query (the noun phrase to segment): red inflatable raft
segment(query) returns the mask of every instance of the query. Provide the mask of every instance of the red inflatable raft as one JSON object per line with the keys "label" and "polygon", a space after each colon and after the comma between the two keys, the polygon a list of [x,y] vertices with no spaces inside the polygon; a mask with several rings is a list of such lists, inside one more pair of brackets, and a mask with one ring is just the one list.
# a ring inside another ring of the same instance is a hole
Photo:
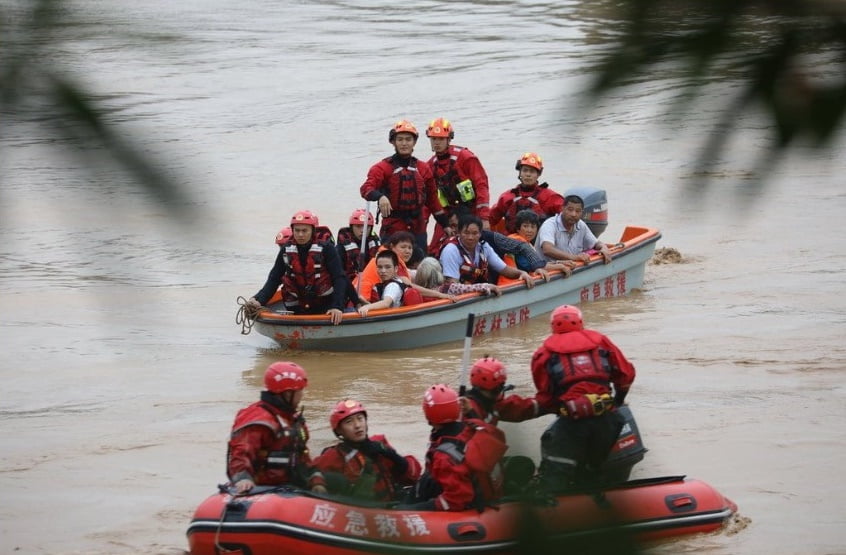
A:
{"label": "red inflatable raft", "polygon": [[599,532],[606,537],[611,529],[631,536],[638,540],[650,540],[678,535],[716,531],[736,512],[737,506],[703,481],[676,476],[631,481],[601,492],[565,494],[523,502],[507,500],[481,511],[445,512],[405,510],[383,505],[361,505],[287,488],[266,489],[247,496],[235,497],[227,493],[212,495],[198,507],[187,532],[191,555],[347,554],[365,552],[392,553],[516,553],[526,546],[523,542],[544,537],[562,548],[570,540]]}

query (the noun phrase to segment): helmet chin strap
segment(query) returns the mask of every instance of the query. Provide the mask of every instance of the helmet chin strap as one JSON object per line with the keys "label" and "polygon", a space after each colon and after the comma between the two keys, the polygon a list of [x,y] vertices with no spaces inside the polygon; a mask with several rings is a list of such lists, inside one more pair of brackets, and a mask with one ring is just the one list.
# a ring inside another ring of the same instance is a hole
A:
{"label": "helmet chin strap", "polygon": [[[277,394],[267,391],[261,391],[261,400],[281,410],[288,412],[294,412],[297,408],[291,405],[291,401],[293,398],[293,390],[288,390]],[[289,397],[286,399],[284,394],[289,394]]]}

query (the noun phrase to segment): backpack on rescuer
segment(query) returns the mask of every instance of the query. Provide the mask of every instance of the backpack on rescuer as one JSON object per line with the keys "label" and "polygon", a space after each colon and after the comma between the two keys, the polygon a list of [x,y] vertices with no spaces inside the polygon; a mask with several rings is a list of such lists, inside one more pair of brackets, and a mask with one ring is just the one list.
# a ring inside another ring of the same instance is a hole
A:
{"label": "backpack on rescuer", "polygon": [[504,433],[496,427],[476,419],[467,419],[466,422],[475,428],[475,432],[465,445],[465,461],[470,469],[478,472],[487,473],[492,473],[508,448]]}

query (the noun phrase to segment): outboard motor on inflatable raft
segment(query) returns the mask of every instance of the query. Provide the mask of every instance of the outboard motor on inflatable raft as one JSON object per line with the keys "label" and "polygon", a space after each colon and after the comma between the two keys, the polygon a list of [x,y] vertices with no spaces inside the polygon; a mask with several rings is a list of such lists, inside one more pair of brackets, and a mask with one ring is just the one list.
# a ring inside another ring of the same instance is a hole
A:
{"label": "outboard motor on inflatable raft", "polygon": [[627,404],[617,408],[618,414],[624,418],[624,425],[612,450],[603,468],[603,473],[608,481],[614,483],[628,480],[633,466],[642,460],[647,450],[642,441],[640,433],[631,411]]}
{"label": "outboard motor on inflatable raft", "polygon": [[577,187],[566,190],[563,196],[572,195],[576,195],[582,198],[584,202],[584,208],[582,219],[588,226],[592,233],[598,238],[602,232],[604,232],[608,224],[608,207],[606,191],[602,189],[591,187]]}

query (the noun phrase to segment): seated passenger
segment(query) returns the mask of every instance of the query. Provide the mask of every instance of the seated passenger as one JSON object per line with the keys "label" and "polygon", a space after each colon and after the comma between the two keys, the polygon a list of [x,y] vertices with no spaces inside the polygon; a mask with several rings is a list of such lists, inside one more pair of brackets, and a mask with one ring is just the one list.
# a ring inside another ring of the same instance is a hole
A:
{"label": "seated passenger", "polygon": [[[442,270],[440,263],[436,258],[430,257],[426,257],[420,263],[415,274],[414,283],[424,288],[437,291],[440,293],[453,296],[473,292],[481,292],[486,295],[494,295],[498,296],[502,294],[500,289],[495,285],[489,283],[467,284],[463,284],[455,282],[446,282]],[[423,300],[428,301],[433,300],[440,297],[429,296],[422,294]]]}
{"label": "seated passenger", "polygon": [[[416,241],[414,235],[406,231],[399,231],[390,236],[386,242],[379,248],[379,252],[390,250],[397,254],[399,263],[396,277],[408,279],[412,278],[406,263],[411,259]],[[357,293],[363,303],[370,302],[373,289],[381,280],[376,270],[376,260],[374,256],[368,263],[358,276],[354,283],[357,288]]]}
{"label": "seated passenger", "polygon": [[368,436],[367,411],[359,401],[345,400],[338,403],[331,413],[329,418],[331,429],[340,441],[336,444],[326,448],[314,461],[314,466],[324,475],[329,493],[349,495],[361,498],[380,500],[400,500],[403,486],[413,486],[419,478],[422,469],[417,459],[411,455],[401,456],[391,446],[383,435]]}
{"label": "seated passenger", "polygon": [[[563,261],[545,262],[544,267],[538,267],[533,259],[529,259],[523,251],[506,252],[502,257],[507,265],[530,272],[535,271],[547,281],[549,280],[548,271],[559,270],[567,277],[572,274],[572,268],[576,265],[569,261]],[[534,253],[534,241],[537,235],[539,223],[539,219],[536,213],[530,210],[521,210],[516,217],[517,232],[509,235],[507,237],[531,246]],[[498,285],[504,285],[515,281],[501,276]]]}
{"label": "seated passenger", "polygon": [[534,280],[527,272],[507,266],[489,244],[481,239],[482,225],[478,217],[471,215],[466,215],[459,222],[459,234],[451,238],[441,252],[440,260],[446,280],[462,283],[493,283],[488,268],[509,278],[523,280],[529,288],[534,287]]}
{"label": "seated passenger", "polygon": [[560,214],[553,218],[549,218],[541,225],[538,235],[536,247],[538,251],[551,261],[559,260],[588,262],[591,254],[585,251],[594,250],[601,254],[606,264],[610,263],[612,259],[609,249],[605,244],[597,239],[585,222],[581,220],[584,204],[583,199],[576,195],[568,195]]}
{"label": "seated passenger", "polygon": [[533,398],[524,398],[515,394],[504,396],[505,386],[507,378],[506,368],[502,362],[495,358],[485,356],[474,363],[470,372],[470,379],[471,389],[465,393],[462,404],[464,417],[478,419],[495,426],[500,419],[507,422],[519,422],[540,416],[539,403]]}
{"label": "seated passenger", "polygon": [[324,227],[320,227],[317,216],[308,210],[295,213],[291,221],[292,237],[282,245],[275,262],[262,289],[246,302],[255,311],[268,301],[282,284],[283,301],[287,309],[297,314],[328,314],[332,323],[336,325],[342,321],[342,310],[346,302],[347,282],[330,231]]}
{"label": "seated passenger", "polygon": [[426,471],[416,487],[417,498],[422,502],[417,508],[445,511],[460,511],[472,508],[482,509],[487,503],[502,496],[502,472],[499,463],[507,448],[502,431],[479,420],[462,420],[458,394],[449,386],[438,384],[428,388],[423,401],[423,410],[428,422],[432,426],[426,458]]}
{"label": "seated passenger", "polygon": [[422,295],[425,294],[432,298],[449,298],[454,300],[454,297],[432,290],[427,289],[404,282],[397,277],[397,272],[399,264],[397,254],[389,249],[378,253],[376,259],[376,268],[381,281],[375,286],[371,295],[371,302],[358,308],[360,316],[367,316],[368,312],[375,309],[394,308],[405,305],[412,305],[424,302]]}

